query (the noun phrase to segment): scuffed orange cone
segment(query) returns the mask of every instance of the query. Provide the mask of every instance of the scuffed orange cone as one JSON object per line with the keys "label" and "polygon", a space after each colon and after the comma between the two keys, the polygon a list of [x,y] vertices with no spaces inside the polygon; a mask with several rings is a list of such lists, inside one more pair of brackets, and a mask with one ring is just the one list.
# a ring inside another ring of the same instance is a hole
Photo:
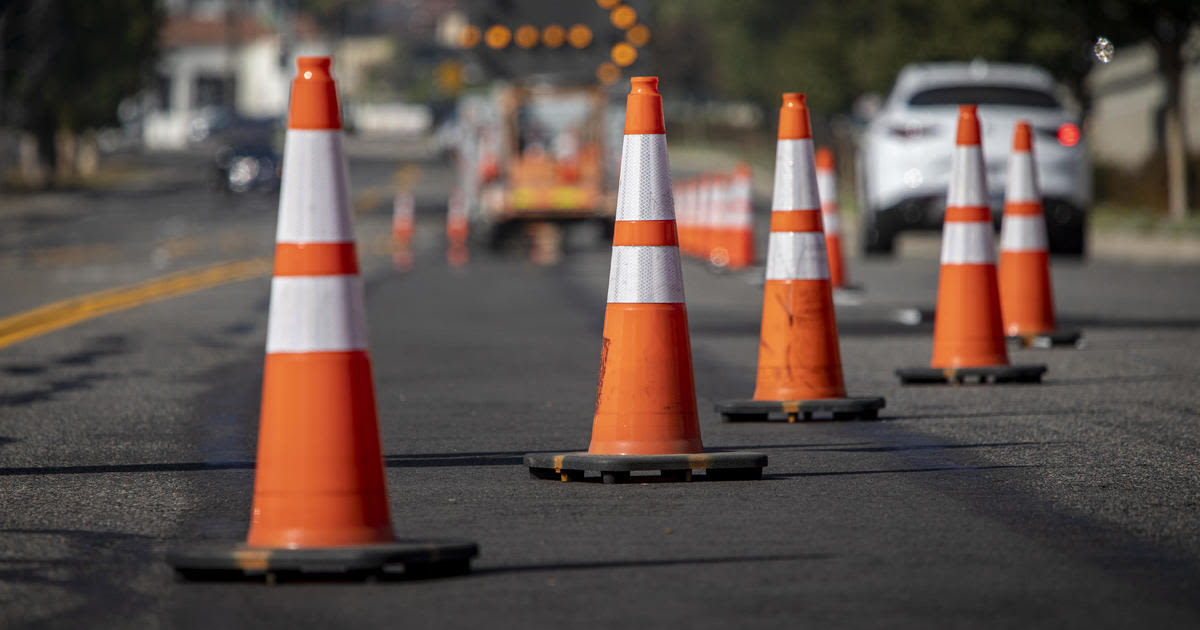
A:
{"label": "scuffed orange cone", "polygon": [[607,303],[591,444],[587,453],[525,455],[532,475],[566,480],[581,479],[587,471],[599,472],[606,483],[627,480],[631,471],[658,471],[672,479],[691,479],[692,469],[704,469],[708,478],[760,478],[766,455],[728,452],[702,454],[674,207],[671,191],[661,97],[657,90],[657,77],[634,77],[627,107]]}
{"label": "scuffed orange cone", "polygon": [[829,261],[830,279],[833,287],[837,289],[850,289],[848,274],[846,270],[843,251],[841,222],[834,159],[832,151],[825,147],[821,147],[816,150],[815,159],[817,183],[821,205],[822,218]]}
{"label": "scuffed orange cone", "polygon": [[1010,157],[1001,235],[999,270],[999,289],[1005,334],[1027,346],[1075,345],[1080,337],[1079,331],[1056,330],[1045,221],[1036,175],[1036,164],[1033,152],[1031,127],[1026,121],[1018,121],[1014,133],[1013,150]]}
{"label": "scuffed orange cone", "polygon": [[818,190],[809,117],[803,93],[787,93],[783,95],[778,138],[774,190],[767,256],[756,389],[752,401],[730,401],[718,403],[715,408],[728,420],[765,420],[774,415],[784,415],[790,420],[809,419],[817,412],[830,413],[836,419],[861,417],[874,419],[885,400],[877,397],[847,398],[845,394]]}
{"label": "scuffed orange cone", "polygon": [[996,258],[991,214],[988,199],[979,123],[974,105],[962,105],[960,109],[956,144],[951,161],[951,169],[942,239],[941,259],[931,367],[897,370],[902,382],[961,382],[965,377],[974,376],[981,382],[1029,381],[1039,383],[1046,366],[1010,366],[1003,332],[996,269]]}
{"label": "scuffed orange cone", "polygon": [[346,573],[376,571],[398,562],[416,568],[439,564],[451,571],[464,571],[476,550],[474,543],[401,543],[394,540],[390,521],[366,332],[364,300],[351,224],[339,110],[328,58],[299,58],[299,73],[294,82],[284,157],[274,275],[271,292],[252,516],[246,544],[203,547],[173,552],[168,560],[185,575],[213,572],[251,573],[310,572]]}

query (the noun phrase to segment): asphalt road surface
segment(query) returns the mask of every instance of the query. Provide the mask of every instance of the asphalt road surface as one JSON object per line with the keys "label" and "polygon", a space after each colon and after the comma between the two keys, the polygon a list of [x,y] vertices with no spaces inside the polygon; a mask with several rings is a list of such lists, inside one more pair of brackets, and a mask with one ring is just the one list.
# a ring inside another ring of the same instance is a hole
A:
{"label": "asphalt road surface", "polygon": [[[852,261],[852,278],[866,289],[860,303],[839,305],[842,358],[851,394],[887,396],[880,422],[728,425],[712,412],[712,402],[752,393],[761,295],[755,274],[716,274],[687,262],[685,279],[704,442],[708,448],[757,450],[770,456],[764,481],[605,485],[531,480],[521,462],[524,452],[586,449],[595,393],[610,252],[589,234],[570,234],[567,254],[557,266],[534,265],[518,251],[494,256],[477,250],[463,269],[446,266],[441,233],[447,170],[424,163],[414,269],[397,274],[388,255],[388,199],[378,194],[399,164],[376,158],[351,162],[359,203],[357,227],[391,510],[398,537],[473,539],[482,549],[470,575],[450,579],[369,583],[191,583],[179,581],[163,559],[168,548],[186,542],[244,539],[249,518],[269,284],[265,274],[110,313],[0,348],[0,628],[161,627],[709,628],[768,627],[1198,627],[1200,611],[1200,267],[1132,266],[1102,260],[1054,267],[1060,320],[1085,330],[1084,349],[1014,350],[1013,361],[1049,364],[1043,385],[901,387],[892,370],[929,361],[931,324],[898,321],[933,309],[936,292],[936,260]],[[164,159],[156,182],[103,194],[59,193],[8,201],[0,211],[0,318],[61,300],[208,265],[271,256],[276,202],[270,195],[231,198],[209,191],[193,161]]]}

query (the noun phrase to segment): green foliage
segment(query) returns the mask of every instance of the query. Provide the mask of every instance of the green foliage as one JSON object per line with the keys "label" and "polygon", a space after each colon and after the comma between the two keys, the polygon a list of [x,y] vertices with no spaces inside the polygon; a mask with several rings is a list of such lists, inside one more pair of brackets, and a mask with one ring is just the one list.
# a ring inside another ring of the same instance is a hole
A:
{"label": "green foliage", "polygon": [[1155,36],[1155,32],[1184,33],[1200,19],[1200,3],[1193,0],[998,0],[691,0],[684,2],[661,0],[656,6],[657,29],[670,33],[685,21],[693,31],[692,41],[708,43],[686,50],[692,60],[674,50],[659,58],[664,71],[699,59],[709,65],[710,77],[701,85],[688,85],[688,89],[726,97],[749,99],[773,110],[783,90],[805,91],[815,111],[845,111],[862,92],[886,92],[900,69],[910,62],[982,59],[1036,64],[1046,67],[1087,105],[1083,79],[1094,63],[1089,51],[1097,36],[1104,35],[1118,43],[1129,43]]}
{"label": "green foliage", "polygon": [[157,38],[161,17],[156,0],[90,0],[84,3],[61,0],[13,0],[3,9],[3,87],[5,122],[44,134],[59,129],[77,131],[116,122],[116,109],[121,100],[138,92],[149,77],[157,51]]}

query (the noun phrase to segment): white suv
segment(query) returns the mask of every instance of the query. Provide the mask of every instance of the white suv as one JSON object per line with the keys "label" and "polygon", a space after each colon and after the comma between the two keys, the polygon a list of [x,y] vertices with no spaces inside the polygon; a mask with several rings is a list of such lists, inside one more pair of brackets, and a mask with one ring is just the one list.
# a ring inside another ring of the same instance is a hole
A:
{"label": "white suv", "polygon": [[970,63],[928,63],[907,65],[901,72],[881,111],[871,121],[861,139],[858,161],[859,198],[862,208],[862,241],[865,254],[891,254],[896,234],[907,229],[940,229],[944,212],[951,153],[954,145],[959,104],[977,104],[993,215],[999,226],[1007,166],[1015,122],[1024,118],[1034,128],[1034,153],[1048,228],[1049,246],[1052,253],[1083,255],[1086,217],[1091,201],[1091,171],[1077,118],[1056,97],[1056,83],[1045,70],[1032,66],[975,61]]}

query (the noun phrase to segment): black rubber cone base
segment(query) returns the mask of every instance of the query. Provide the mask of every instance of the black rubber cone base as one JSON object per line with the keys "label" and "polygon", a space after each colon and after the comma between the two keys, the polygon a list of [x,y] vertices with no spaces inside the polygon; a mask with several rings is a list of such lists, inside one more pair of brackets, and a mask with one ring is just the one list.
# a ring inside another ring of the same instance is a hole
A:
{"label": "black rubber cone base", "polygon": [[265,580],[270,583],[288,580],[357,580],[387,577],[406,579],[420,579],[467,574],[470,569],[470,559],[478,555],[478,546],[474,542],[437,540],[398,540],[391,543],[305,549],[251,547],[244,544],[201,544],[170,550],[166,559],[183,578],[195,580]]}
{"label": "black rubber cone base", "polygon": [[1040,383],[1043,375],[1047,370],[1047,366],[1043,364],[1036,365],[1010,365],[955,368],[942,368],[920,367],[897,369],[896,373],[902,384],[960,384],[971,381],[981,384],[1004,383]]}
{"label": "black rubber cone base", "polygon": [[[696,454],[640,455],[614,455],[573,452],[557,454],[526,454],[525,461],[533,478],[565,481],[600,481],[606,484],[648,480],[673,481],[695,481],[758,480],[762,478],[762,470],[767,464],[766,454],[747,452],[709,452]],[[659,476],[647,475],[632,475],[636,472],[657,472]],[[702,471],[703,475],[694,475],[693,471]],[[597,473],[593,477],[587,473]]]}
{"label": "black rubber cone base", "polygon": [[1062,347],[1068,346],[1077,347],[1082,347],[1082,334],[1079,330],[1061,329],[1053,331],[1035,334],[1015,335],[1007,337],[1008,341],[1019,344],[1023,347],[1041,348]]}
{"label": "black rubber cone base", "polygon": [[836,421],[849,420],[877,420],[879,410],[885,406],[885,399],[881,397],[848,397],[832,399],[794,400],[774,401],[742,400],[717,402],[714,407],[726,422],[747,422],[777,420],[785,420],[789,422],[808,421],[816,419],[828,419]]}

